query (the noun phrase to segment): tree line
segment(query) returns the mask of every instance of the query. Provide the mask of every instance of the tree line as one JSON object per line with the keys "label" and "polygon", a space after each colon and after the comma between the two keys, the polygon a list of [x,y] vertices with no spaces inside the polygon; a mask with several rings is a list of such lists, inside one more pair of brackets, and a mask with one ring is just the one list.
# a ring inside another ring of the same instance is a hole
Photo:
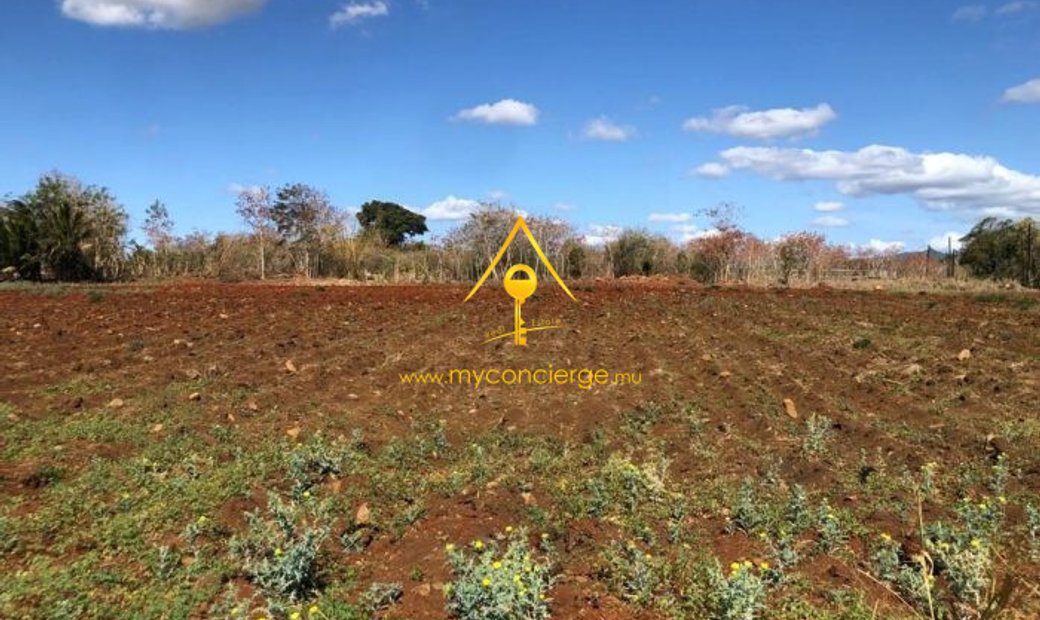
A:
{"label": "tree line", "polygon": [[[0,201],[0,280],[115,281],[179,277],[213,278],[230,281],[289,277],[344,278],[359,280],[435,282],[472,281],[481,275],[515,222],[516,210],[495,204],[484,205],[448,233],[430,241],[415,240],[429,232],[425,217],[391,201],[371,200],[352,216],[334,206],[325,191],[302,183],[241,189],[233,205],[248,232],[176,235],[173,219],[166,205],[158,200],[148,206],[141,229],[147,242],[128,241],[129,216],[110,191],[55,172],[42,176],[34,188],[21,196]],[[568,222],[555,218],[533,216],[525,218],[536,239],[560,274],[568,278],[685,275],[707,283],[786,284],[823,281],[839,273],[873,277],[935,277],[946,272],[928,252],[897,256],[891,253],[857,252],[827,243],[819,233],[800,232],[766,242],[738,227],[733,207],[723,205],[700,213],[711,222],[710,232],[682,244],[645,230],[626,230],[598,245],[589,245]],[[1040,244],[1033,219],[1014,220],[988,217],[979,222],[964,238],[958,269],[974,276],[1040,287],[1040,271],[1036,267]],[[521,262],[543,269],[525,237],[519,235],[498,268]]]}

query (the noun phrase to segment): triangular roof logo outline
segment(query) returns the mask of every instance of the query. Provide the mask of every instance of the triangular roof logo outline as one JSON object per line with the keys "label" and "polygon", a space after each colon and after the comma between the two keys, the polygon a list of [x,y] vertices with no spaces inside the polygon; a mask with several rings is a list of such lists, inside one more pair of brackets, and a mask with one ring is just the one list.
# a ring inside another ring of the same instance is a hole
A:
{"label": "triangular roof logo outline", "polygon": [[537,255],[556,282],[573,301],[577,302],[575,297],[560,277],[546,256],[530,231],[522,215],[517,220],[500,249],[483,274],[469,293],[463,302],[468,301],[480,288],[493,271],[518,233],[522,231],[531,244]]}

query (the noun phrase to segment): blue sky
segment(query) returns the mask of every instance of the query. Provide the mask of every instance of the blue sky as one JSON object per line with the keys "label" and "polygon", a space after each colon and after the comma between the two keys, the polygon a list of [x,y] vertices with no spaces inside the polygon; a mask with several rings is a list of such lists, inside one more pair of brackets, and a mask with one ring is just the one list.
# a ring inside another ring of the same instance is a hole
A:
{"label": "blue sky", "polygon": [[157,197],[167,203],[180,231],[237,229],[233,187],[303,181],[325,189],[338,207],[352,208],[369,199],[393,200],[429,214],[435,232],[447,230],[479,200],[498,199],[531,213],[563,216],[593,240],[614,234],[615,226],[644,227],[681,239],[703,234],[709,225],[695,214],[724,200],[741,205],[742,226],[767,239],[798,230],[819,230],[834,242],[881,247],[889,242],[916,249],[951,232],[963,233],[984,214],[1040,216],[1040,2],[877,1],[868,3],[756,0],[593,2],[466,0],[4,0],[0,13],[0,67],[5,93],[1,99],[0,193],[26,192],[42,172],[57,169],[113,190],[139,226],[145,206]]}

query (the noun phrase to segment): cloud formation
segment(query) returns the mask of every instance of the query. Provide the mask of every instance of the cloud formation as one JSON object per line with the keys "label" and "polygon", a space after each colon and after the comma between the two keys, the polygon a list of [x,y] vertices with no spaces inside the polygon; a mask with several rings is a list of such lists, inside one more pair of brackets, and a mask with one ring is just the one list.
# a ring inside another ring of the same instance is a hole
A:
{"label": "cloud formation", "polygon": [[957,8],[952,15],[952,20],[959,21],[976,22],[985,18],[988,12],[987,6],[981,5],[966,5]]}
{"label": "cloud formation", "polygon": [[1012,15],[1040,8],[1040,3],[1029,0],[1020,0],[1018,1],[1010,2],[1003,5],[996,9],[995,14],[1004,16],[1008,15]]}
{"label": "cloud formation", "polygon": [[716,162],[708,162],[694,168],[692,174],[706,178],[719,178],[727,176],[730,170],[725,166]]}
{"label": "cloud formation", "polygon": [[855,249],[881,254],[886,254],[899,252],[905,247],[905,243],[901,241],[885,241],[877,239],[872,239],[865,244],[853,247]]}
{"label": "cloud formation", "polygon": [[682,223],[691,220],[693,216],[689,213],[651,213],[648,218],[649,221],[653,223]]}
{"label": "cloud formation", "polygon": [[825,102],[814,107],[801,109],[779,108],[760,111],[750,111],[746,106],[730,106],[714,110],[710,117],[696,117],[685,120],[683,127],[685,131],[720,133],[743,138],[764,139],[805,137],[815,135],[821,127],[837,118],[836,112]]}
{"label": "cloud formation", "polygon": [[951,232],[931,238],[928,242],[929,247],[935,250],[946,252],[949,246],[952,250],[957,251],[961,249],[962,245],[961,239],[965,233]]}
{"label": "cloud formation", "polygon": [[621,142],[626,141],[636,136],[636,130],[632,127],[622,126],[615,123],[605,116],[601,116],[597,118],[590,120],[585,126],[582,133],[583,137],[590,140]]}
{"label": "cloud formation", "polygon": [[591,224],[589,227],[590,234],[584,234],[583,239],[584,243],[591,246],[601,246],[616,240],[622,233],[624,229],[620,226]]}
{"label": "cloud formation", "polygon": [[841,194],[856,196],[905,194],[913,197],[927,207],[978,212],[999,208],[1018,214],[1040,214],[1040,177],[1009,169],[991,157],[944,152],[932,153],[914,153],[899,147],[871,145],[856,151],[819,150],[764,147],[735,147],[721,152],[717,163],[728,171],[745,170],[780,181],[815,180],[833,181]]}
{"label": "cloud formation", "polygon": [[843,202],[833,201],[821,201],[814,204],[814,209],[819,212],[834,212],[842,210],[844,206]]}
{"label": "cloud formation", "polygon": [[329,17],[329,23],[332,28],[336,28],[348,25],[356,25],[367,19],[386,16],[389,14],[389,4],[381,0],[377,0],[373,2],[362,3],[352,2],[345,5]]}
{"label": "cloud formation", "polygon": [[843,227],[848,225],[849,221],[846,219],[841,217],[830,215],[824,215],[816,218],[809,223],[813,226],[820,227]]}
{"label": "cloud formation", "polygon": [[534,105],[509,98],[493,103],[479,105],[472,108],[464,109],[457,113],[453,118],[457,120],[475,122],[486,124],[494,124],[524,126],[531,126],[537,124],[540,111]]}
{"label": "cloud formation", "polygon": [[1024,83],[1007,89],[1002,97],[1002,101],[1012,103],[1040,103],[1040,78],[1035,78]]}
{"label": "cloud formation", "polygon": [[61,11],[66,17],[99,26],[157,29],[183,29],[202,28],[222,23],[257,11],[265,5],[268,0],[62,0]]}
{"label": "cloud formation", "polygon": [[432,220],[460,220],[464,219],[481,208],[481,203],[475,200],[460,198],[450,195],[447,197],[433,203],[421,211],[421,214]]}

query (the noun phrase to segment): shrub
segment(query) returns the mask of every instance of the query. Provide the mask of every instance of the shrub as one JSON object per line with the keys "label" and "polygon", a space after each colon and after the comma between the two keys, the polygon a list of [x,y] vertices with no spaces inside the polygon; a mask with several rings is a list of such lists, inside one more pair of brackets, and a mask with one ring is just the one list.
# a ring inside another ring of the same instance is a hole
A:
{"label": "shrub", "polygon": [[464,620],[544,620],[550,616],[547,593],[553,581],[549,563],[535,557],[524,530],[507,529],[506,549],[500,553],[498,545],[477,540],[472,543],[467,551],[449,544],[445,549],[455,579],[445,586],[448,610],[455,617]]}
{"label": "shrub", "polygon": [[723,574],[720,567],[711,573],[708,597],[712,620],[755,620],[759,611],[765,609],[766,584],[771,575],[771,571],[767,563],[763,562],[756,566],[751,561],[735,562],[730,565],[729,576]]}
{"label": "shrub", "polygon": [[[319,588],[320,582],[319,549],[329,533],[328,528],[316,523],[307,523],[300,507],[284,503],[277,495],[271,494],[266,518],[257,511],[247,514],[247,532],[232,539],[230,546],[232,556],[240,562],[244,573],[266,593],[294,600],[304,599]],[[321,520],[313,517],[312,521]]]}

